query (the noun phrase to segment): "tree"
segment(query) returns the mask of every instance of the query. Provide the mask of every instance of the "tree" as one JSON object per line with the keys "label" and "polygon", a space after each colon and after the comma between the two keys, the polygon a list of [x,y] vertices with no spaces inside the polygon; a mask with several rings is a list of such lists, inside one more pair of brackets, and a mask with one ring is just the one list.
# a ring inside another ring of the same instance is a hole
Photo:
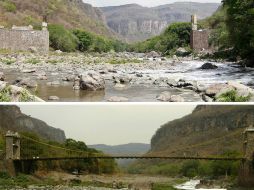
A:
{"label": "tree", "polygon": [[226,23],[229,33],[230,40],[235,50],[241,57],[241,58],[246,60],[249,65],[254,66],[254,11],[254,0],[224,0],[223,3],[224,6],[227,6],[227,16]]}
{"label": "tree", "polygon": [[64,26],[54,24],[50,24],[48,27],[49,32],[50,46],[55,49],[67,52],[71,52],[76,50],[78,42],[78,40],[73,33],[63,27]]}
{"label": "tree", "polygon": [[78,50],[83,52],[89,50],[90,47],[93,43],[93,36],[89,33],[85,31],[76,29],[77,30],[73,30],[74,35],[77,37],[78,41]]}

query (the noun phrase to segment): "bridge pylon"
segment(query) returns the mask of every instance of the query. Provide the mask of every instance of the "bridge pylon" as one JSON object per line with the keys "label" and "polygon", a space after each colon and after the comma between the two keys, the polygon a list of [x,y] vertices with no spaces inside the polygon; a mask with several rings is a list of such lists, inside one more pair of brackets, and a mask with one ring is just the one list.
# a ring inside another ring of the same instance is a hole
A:
{"label": "bridge pylon", "polygon": [[254,185],[254,127],[252,125],[243,132],[243,141],[244,139],[243,146],[243,152],[245,160],[242,163],[239,174],[239,182],[242,186],[253,187]]}
{"label": "bridge pylon", "polygon": [[13,133],[15,132],[8,131],[6,135],[5,136],[6,147],[5,148],[6,154],[5,159],[8,160],[19,160],[20,158],[20,137],[18,133]]}

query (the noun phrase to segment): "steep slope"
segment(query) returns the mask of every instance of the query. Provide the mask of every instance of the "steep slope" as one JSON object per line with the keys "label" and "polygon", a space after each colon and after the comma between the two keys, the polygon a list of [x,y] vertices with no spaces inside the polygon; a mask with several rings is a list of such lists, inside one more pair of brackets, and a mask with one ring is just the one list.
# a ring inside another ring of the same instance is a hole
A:
{"label": "steep slope", "polygon": [[94,148],[98,150],[102,151],[107,154],[120,154],[124,155],[129,154],[133,154],[138,155],[146,153],[150,149],[150,145],[149,144],[135,143],[129,143],[131,144],[118,145],[112,146],[101,144],[95,145],[91,145],[87,146],[90,148]]}
{"label": "steep slope", "polygon": [[9,27],[13,25],[27,25],[40,26],[43,19],[47,19],[48,23],[54,23],[63,25],[68,28],[82,28],[88,31],[93,32],[107,36],[113,36],[113,32],[107,27],[105,23],[105,19],[102,12],[97,8],[92,7],[90,4],[83,3],[83,0],[45,0],[41,1],[35,0],[4,0],[0,2],[0,25],[8,26]]}
{"label": "steep slope", "polygon": [[253,125],[254,119],[254,106],[221,106],[217,105],[213,106],[209,106],[199,106],[194,110],[192,114],[186,116],[180,119],[167,123],[160,128],[153,137],[151,141],[151,153],[160,152],[164,154],[167,153],[179,155],[183,155],[183,153],[190,155],[207,155],[220,154],[227,150],[234,150],[240,152],[242,151],[242,133],[245,128]]}
{"label": "steep slope", "polygon": [[174,22],[185,22],[190,21],[190,17],[193,13],[197,14],[199,19],[202,19],[212,15],[216,11],[220,4],[212,3],[204,3],[182,2],[176,2],[178,3],[169,4],[161,6],[150,8],[140,6],[136,4],[132,4],[120,6],[106,7],[102,7],[101,9],[105,15],[108,26],[117,33],[130,42],[141,41],[147,39],[151,37],[159,34],[170,24]]}
{"label": "steep slope", "polygon": [[66,138],[63,130],[54,128],[48,125],[44,122],[40,120],[31,117],[22,113],[19,107],[15,106],[0,106],[0,131],[4,132],[8,130],[26,132],[31,132],[35,133],[41,137],[48,140],[60,142],[64,142]]}

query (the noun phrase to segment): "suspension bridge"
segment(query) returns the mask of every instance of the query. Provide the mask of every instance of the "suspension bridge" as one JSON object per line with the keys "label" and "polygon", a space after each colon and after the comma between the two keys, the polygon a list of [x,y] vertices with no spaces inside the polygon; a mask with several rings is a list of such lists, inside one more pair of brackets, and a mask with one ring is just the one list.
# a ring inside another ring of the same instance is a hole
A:
{"label": "suspension bridge", "polygon": [[82,146],[80,147],[81,149],[74,148],[62,145],[63,144],[44,141],[17,133],[8,132],[5,136],[5,150],[0,158],[0,159],[11,161],[17,165],[23,165],[20,163],[25,163],[26,167],[31,167],[29,166],[36,162],[59,161],[76,161],[76,162],[89,160],[93,160],[96,162],[100,160],[133,159],[138,160],[184,160],[196,160],[219,161],[229,161],[227,162],[240,161],[242,164],[242,168],[240,171],[242,177],[243,175],[243,180],[250,178],[252,182],[254,178],[254,168],[250,170],[250,165],[254,164],[254,127],[249,127],[244,131],[243,136],[243,153],[241,157],[236,157],[213,155],[204,156],[194,155],[188,155],[184,154],[181,156],[173,154],[173,152],[182,153],[187,149],[192,150],[195,148],[199,149],[200,147],[213,144],[218,141],[222,138],[235,138],[237,134],[239,139],[239,130],[226,135],[209,140],[204,141],[196,144],[191,144],[185,147],[177,148],[170,153],[165,154],[165,152],[160,152],[148,153],[144,155],[109,155],[95,151],[82,150]]}

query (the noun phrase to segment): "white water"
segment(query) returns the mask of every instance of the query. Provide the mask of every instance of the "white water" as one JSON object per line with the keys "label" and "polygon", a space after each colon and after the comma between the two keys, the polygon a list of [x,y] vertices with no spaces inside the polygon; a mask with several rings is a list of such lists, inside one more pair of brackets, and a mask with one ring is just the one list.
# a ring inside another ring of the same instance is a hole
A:
{"label": "white water", "polygon": [[199,183],[200,185],[200,180],[191,180],[183,184],[177,185],[174,187],[180,190],[227,190],[225,189],[206,189],[202,188],[198,189],[196,187]]}
{"label": "white water", "polygon": [[187,81],[199,81],[203,84],[208,84],[206,85],[217,83],[225,83],[232,80],[240,82],[246,85],[252,86],[253,85],[254,77],[254,68],[242,67],[238,65],[230,63],[215,63],[213,62],[214,65],[218,66],[218,69],[210,70],[204,70],[198,69],[206,62],[200,61],[186,61],[184,62],[176,65],[167,69],[161,70],[143,70],[142,72],[154,77],[154,78],[165,77],[171,78],[174,79],[184,79]]}

